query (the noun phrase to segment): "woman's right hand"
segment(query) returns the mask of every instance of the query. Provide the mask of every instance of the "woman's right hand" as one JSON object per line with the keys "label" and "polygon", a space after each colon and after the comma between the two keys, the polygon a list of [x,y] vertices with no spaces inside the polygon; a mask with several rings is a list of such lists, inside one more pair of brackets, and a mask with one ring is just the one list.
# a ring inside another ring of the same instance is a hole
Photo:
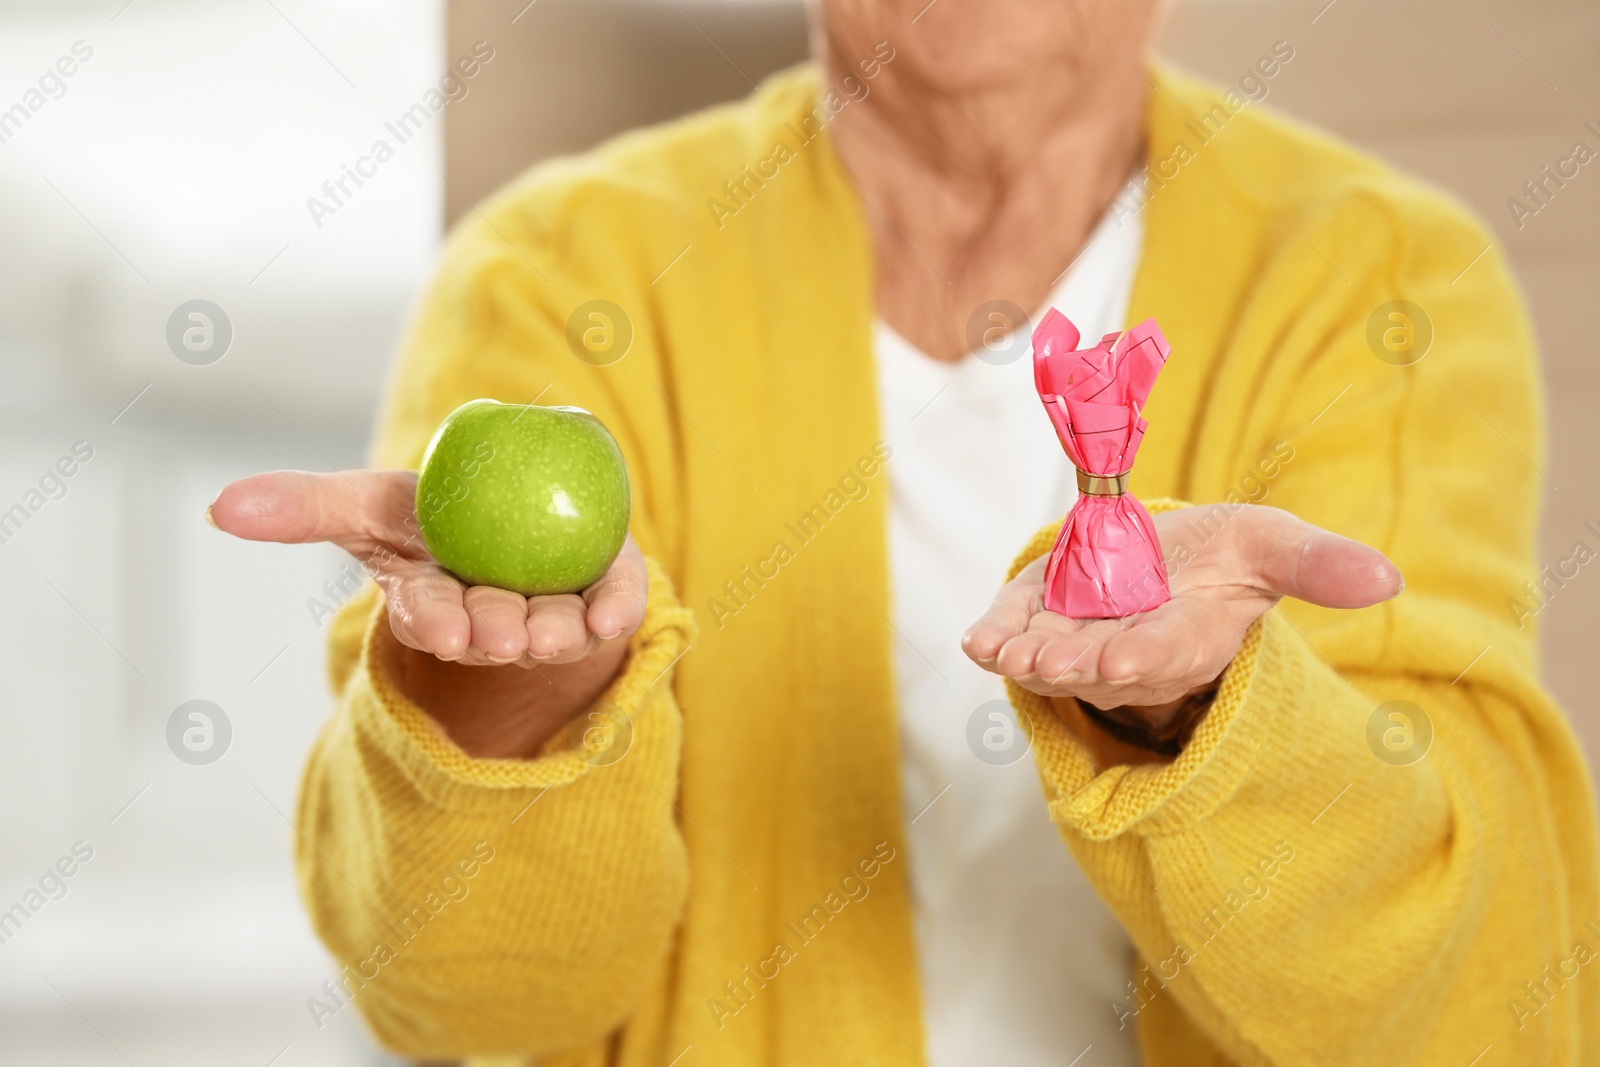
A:
{"label": "woman's right hand", "polygon": [[499,588],[466,585],[435,562],[423,544],[414,515],[415,472],[360,470],[327,474],[283,470],[249,477],[228,484],[208,509],[207,518],[221,530],[244,539],[285,543],[331,542],[353,555],[386,593],[391,659],[401,691],[442,724],[455,742],[473,756],[528,757],[575,714],[592,703],[615,676],[627,651],[628,638],[643,622],[649,583],[643,556],[630,536],[606,575],[582,593],[528,597]]}

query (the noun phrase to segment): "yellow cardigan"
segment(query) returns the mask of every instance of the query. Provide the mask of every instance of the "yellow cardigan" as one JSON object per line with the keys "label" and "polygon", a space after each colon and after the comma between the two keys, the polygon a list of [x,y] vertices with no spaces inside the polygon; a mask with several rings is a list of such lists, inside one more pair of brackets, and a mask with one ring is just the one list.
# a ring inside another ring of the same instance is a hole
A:
{"label": "yellow cardigan", "polygon": [[[635,483],[634,533],[655,564],[649,615],[602,715],[580,719],[534,761],[471,760],[395,692],[369,638],[384,618],[370,588],[333,625],[331,675],[340,703],[311,755],[300,802],[299,872],[314,925],[344,968],[340,981],[384,1045],[417,1057],[471,1056],[575,1065],[919,1065],[923,1041],[901,808],[886,555],[887,446],[880,438],[872,350],[873,270],[862,205],[824,134],[804,140],[818,75],[805,68],[776,77],[749,99],[536,168],[458,226],[404,347],[372,457],[378,465],[412,466],[442,415],[474,396],[584,406],[602,417],[622,443]],[[1148,114],[1149,161],[1163,167],[1142,207],[1146,234],[1129,321],[1156,314],[1175,351],[1151,399],[1135,490],[1148,499],[1260,499],[1386,551],[1409,583],[1398,600],[1355,613],[1286,602],[1252,629],[1206,721],[1173,763],[1097,771],[1047,707],[1025,694],[1046,801],[1065,842],[1138,947],[1127,998],[1104,1007],[1136,1028],[1148,1064],[1579,1064],[1600,1054],[1600,899],[1590,780],[1566,724],[1537,683],[1533,636],[1507,607],[1532,573],[1542,457],[1533,345],[1503,260],[1479,225],[1442,197],[1340,146],[1246,106],[1203,144],[1188,121],[1220,105],[1211,89],[1161,71]],[[1392,366],[1369,347],[1369,316],[1393,298],[1425,308],[1434,339],[1420,363]],[[568,349],[569,318],[591,299],[624,308],[633,336],[620,362],[591,366]],[[1433,734],[1427,757],[1407,765],[1390,748],[1405,724],[1374,710],[1397,698],[1422,707]],[[1021,558],[1045,551],[1052,527]]]}

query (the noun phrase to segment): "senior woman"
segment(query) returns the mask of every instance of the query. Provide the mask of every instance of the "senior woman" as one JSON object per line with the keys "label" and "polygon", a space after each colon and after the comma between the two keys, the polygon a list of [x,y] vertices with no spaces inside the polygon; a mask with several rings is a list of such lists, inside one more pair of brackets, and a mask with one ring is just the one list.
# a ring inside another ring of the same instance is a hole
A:
{"label": "senior woman", "polygon": [[[746,100],[537,167],[457,227],[398,364],[368,472],[260,475],[227,487],[210,512],[222,529],[257,540],[337,542],[377,577],[333,624],[331,675],[340,703],[311,756],[300,804],[300,877],[316,928],[345,968],[312,1015],[355,1002],[383,1043],[409,1056],[571,1064],[1428,1064],[1593,1062],[1600,978],[1581,970],[1599,948],[1595,833],[1586,771],[1561,716],[1535,682],[1532,640],[1503,607],[1532,568],[1539,420],[1531,340],[1504,264],[1480,226],[1438,195],[1249,102],[1294,52],[1271,42],[1239,91],[1214,90],[1145,61],[1161,3],[823,0],[815,64],[774,77]],[[606,578],[581,595],[534,598],[457,583],[413,538],[411,469],[444,414],[478,396],[589,408],[617,435],[635,481],[634,536]],[[1090,338],[1157,315],[1174,353],[1151,398],[1134,487],[1155,511],[1174,599],[1134,619],[1078,623],[1042,611],[1042,561],[1074,488],[1029,376],[1026,322],[990,318],[996,303],[1063,310]],[[1397,355],[1375,339],[1408,325],[1425,336]]]}

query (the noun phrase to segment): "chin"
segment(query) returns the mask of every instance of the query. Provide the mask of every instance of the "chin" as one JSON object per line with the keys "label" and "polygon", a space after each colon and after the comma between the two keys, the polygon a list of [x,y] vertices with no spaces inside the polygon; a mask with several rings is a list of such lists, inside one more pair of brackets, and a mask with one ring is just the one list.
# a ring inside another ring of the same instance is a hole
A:
{"label": "chin", "polygon": [[1019,71],[1042,70],[1092,72],[1145,55],[1167,3],[1163,0],[1017,0],[890,0],[820,0],[818,17],[835,65],[845,67],[883,41],[896,49],[892,76],[925,87],[954,93],[975,91],[1016,81]]}

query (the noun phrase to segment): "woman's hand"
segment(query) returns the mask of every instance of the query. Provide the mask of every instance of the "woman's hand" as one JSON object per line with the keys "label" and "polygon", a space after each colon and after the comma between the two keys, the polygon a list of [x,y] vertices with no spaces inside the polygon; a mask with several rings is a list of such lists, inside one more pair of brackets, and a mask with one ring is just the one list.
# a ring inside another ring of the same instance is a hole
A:
{"label": "woman's hand", "polygon": [[1153,610],[1122,619],[1074,620],[1047,611],[1043,608],[1045,557],[1035,560],[1002,589],[988,611],[965,634],[962,648],[981,666],[1048,698],[1075,697],[1100,709],[1120,708],[1118,718],[1157,734],[1167,729],[1187,696],[1210,689],[1236,655],[1247,627],[1286,595],[1327,607],[1360,608],[1394,597],[1404,586],[1395,565],[1377,550],[1318,528],[1276,508],[1246,505],[1232,512],[1222,504],[1175,509],[1152,517],[1168,567],[1172,599]]}
{"label": "woman's hand", "polygon": [[417,476],[414,472],[361,470],[329,474],[283,471],[251,476],[227,485],[208,510],[208,517],[219,529],[246,539],[287,543],[331,542],[357,558],[386,594],[392,657],[403,692],[438,720],[461,747],[478,756],[527,756],[603,690],[621,665],[629,637],[644,620],[648,582],[643,556],[630,536],[606,575],[581,594],[526,597],[503,589],[466,585],[438,565],[424,548],[413,510]]}

